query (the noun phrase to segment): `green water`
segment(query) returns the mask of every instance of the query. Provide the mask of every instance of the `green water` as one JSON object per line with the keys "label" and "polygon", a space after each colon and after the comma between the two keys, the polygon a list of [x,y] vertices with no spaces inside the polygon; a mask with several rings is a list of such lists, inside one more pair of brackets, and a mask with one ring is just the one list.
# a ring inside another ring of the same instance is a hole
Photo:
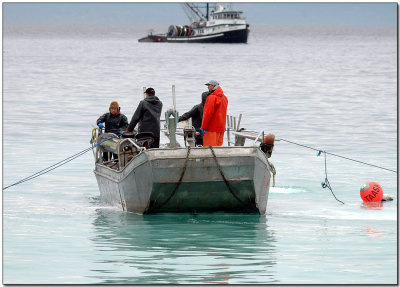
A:
{"label": "green water", "polygon": [[[268,216],[217,213],[209,214],[171,214],[137,215],[101,205],[99,198],[87,198],[89,204],[74,207],[68,204],[69,195],[65,194],[44,209],[41,200],[33,204],[31,196],[20,195],[19,199],[30,203],[31,209],[17,212],[6,209],[4,227],[6,233],[4,244],[4,283],[25,284],[182,284],[219,283],[242,284],[277,283],[281,284],[312,283],[354,284],[371,282],[371,278],[364,276],[366,271],[380,274],[372,280],[381,284],[394,283],[396,276],[396,226],[387,220],[387,211],[395,207],[394,203],[386,203],[382,208],[351,204],[346,206],[335,203],[330,197],[320,195],[318,207],[311,203],[310,197],[301,192],[289,193],[294,201],[285,202],[288,194],[272,188]],[[5,203],[17,207],[21,202],[13,202],[7,195]],[[73,200],[77,203],[86,199],[79,196]],[[46,197],[52,197],[49,191]]]}

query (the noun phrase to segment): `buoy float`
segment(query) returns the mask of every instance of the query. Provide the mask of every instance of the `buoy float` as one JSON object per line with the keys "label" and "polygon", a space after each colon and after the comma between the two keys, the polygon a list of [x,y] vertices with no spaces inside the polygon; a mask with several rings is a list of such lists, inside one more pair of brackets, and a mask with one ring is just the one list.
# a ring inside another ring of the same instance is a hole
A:
{"label": "buoy float", "polygon": [[260,145],[261,150],[266,154],[269,159],[271,157],[274,145],[275,135],[273,134],[269,134],[263,138],[263,141]]}
{"label": "buoy float", "polygon": [[381,186],[376,182],[371,181],[361,186],[360,192],[360,196],[363,201],[366,202],[378,202],[382,201],[383,195],[383,191]]}
{"label": "buoy float", "polygon": [[263,142],[265,144],[267,144],[274,145],[275,137],[275,135],[270,133],[268,135],[264,137]]}

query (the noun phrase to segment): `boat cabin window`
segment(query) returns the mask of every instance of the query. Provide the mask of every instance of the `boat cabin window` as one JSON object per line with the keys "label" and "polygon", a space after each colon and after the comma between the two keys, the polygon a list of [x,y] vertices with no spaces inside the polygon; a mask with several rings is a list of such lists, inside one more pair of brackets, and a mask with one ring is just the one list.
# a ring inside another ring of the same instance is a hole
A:
{"label": "boat cabin window", "polygon": [[213,19],[241,19],[239,13],[220,13],[218,14],[213,14]]}

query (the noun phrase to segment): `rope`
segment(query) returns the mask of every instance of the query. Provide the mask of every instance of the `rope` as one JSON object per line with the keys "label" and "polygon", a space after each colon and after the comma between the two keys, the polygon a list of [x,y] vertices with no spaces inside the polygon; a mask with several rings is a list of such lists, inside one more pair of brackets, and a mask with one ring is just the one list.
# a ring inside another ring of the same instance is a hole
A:
{"label": "rope", "polygon": [[336,200],[342,203],[343,204],[345,203],[338,199],[337,198],[333,192],[333,191],[330,185],[328,178],[327,172],[326,157],[326,152],[324,152],[325,160],[325,173],[326,177],[325,178],[325,182],[321,183],[322,187],[324,188],[328,187],[331,192]]}
{"label": "rope", "polygon": [[[187,148],[187,153],[185,162],[179,179],[173,191],[170,195],[161,205],[157,207],[159,209],[166,205],[175,194],[179,187],[181,183],[186,170],[190,152],[191,147],[189,145]],[[155,208],[155,200],[154,203],[149,208],[146,212],[148,213],[154,210]]]}
{"label": "rope", "polygon": [[85,149],[71,156],[52,165],[27,177],[21,180],[3,188],[3,190],[5,190],[13,186],[17,185],[35,178],[47,173],[77,158],[82,155],[98,146],[104,142],[112,139],[121,135],[123,133],[116,135],[115,135],[102,141],[99,143],[91,147]]}
{"label": "rope", "polygon": [[247,208],[253,209],[256,207],[252,202],[251,205],[245,204],[233,191],[228,181],[225,176],[219,163],[217,159],[214,151],[211,145],[209,147],[215,160],[216,164],[223,179],[228,189],[231,193],[241,204]]}
{"label": "rope", "polygon": [[[92,136],[90,142],[90,143],[93,149],[94,143],[95,143],[97,138],[97,133],[99,132],[97,132],[99,128],[97,127],[96,127],[92,129]],[[95,157],[95,154],[93,150],[93,154]],[[101,134],[101,129],[100,132]]]}
{"label": "rope", "polygon": [[275,180],[276,170],[273,164],[267,160],[268,163],[271,169],[273,176],[273,187],[275,187]]}
{"label": "rope", "polygon": [[336,154],[331,153],[314,148],[301,144],[297,143],[287,140],[280,138],[279,140],[283,141],[300,146],[314,150],[319,152],[319,156],[323,151],[326,155],[327,154],[345,159],[356,162],[366,165],[378,168],[392,172],[397,173],[397,171],[383,167],[372,164],[371,164],[357,160],[347,157]]}

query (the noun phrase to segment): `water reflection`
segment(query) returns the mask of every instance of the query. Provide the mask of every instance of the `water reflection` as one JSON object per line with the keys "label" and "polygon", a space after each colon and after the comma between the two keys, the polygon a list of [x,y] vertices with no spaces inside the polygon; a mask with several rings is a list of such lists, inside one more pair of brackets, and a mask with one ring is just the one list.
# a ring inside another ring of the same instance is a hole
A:
{"label": "water reflection", "polygon": [[376,238],[383,238],[384,236],[381,230],[380,230],[376,228],[368,227],[369,228],[362,229],[360,233],[361,236],[366,236]]}
{"label": "water reflection", "polygon": [[379,202],[362,202],[361,208],[363,209],[370,210],[382,210],[383,208],[383,204],[380,200]]}
{"label": "water reflection", "polygon": [[89,278],[94,278],[101,284],[199,284],[203,283],[222,284],[259,284],[276,283],[274,267],[276,261],[275,240],[273,232],[269,230],[265,217],[254,215],[224,214],[174,214],[138,215],[107,209],[97,209],[93,224],[95,237],[91,238],[95,247],[95,254],[93,274]]}

